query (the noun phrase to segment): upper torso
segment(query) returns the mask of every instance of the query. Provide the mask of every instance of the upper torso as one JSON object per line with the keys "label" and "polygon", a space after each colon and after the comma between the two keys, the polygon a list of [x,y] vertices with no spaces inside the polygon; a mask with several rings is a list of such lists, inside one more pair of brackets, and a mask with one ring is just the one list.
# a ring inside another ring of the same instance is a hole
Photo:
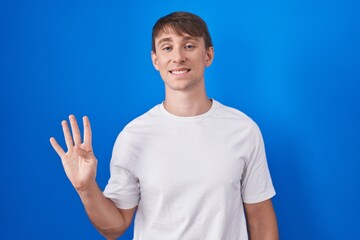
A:
{"label": "upper torso", "polygon": [[[204,114],[193,117],[177,117],[167,112],[162,105],[158,105],[126,126],[120,136],[118,150],[114,148],[114,155],[119,154],[116,159],[118,166],[131,173],[137,184],[140,193],[135,222],[134,239],[157,239],[175,240],[184,239],[188,240],[213,239],[247,239],[246,223],[243,206],[244,182],[244,174],[254,151],[253,133],[255,125],[250,118],[238,111],[224,106],[214,100],[212,108]],[[270,184],[263,186],[264,190],[269,196],[274,194],[270,179]]]}

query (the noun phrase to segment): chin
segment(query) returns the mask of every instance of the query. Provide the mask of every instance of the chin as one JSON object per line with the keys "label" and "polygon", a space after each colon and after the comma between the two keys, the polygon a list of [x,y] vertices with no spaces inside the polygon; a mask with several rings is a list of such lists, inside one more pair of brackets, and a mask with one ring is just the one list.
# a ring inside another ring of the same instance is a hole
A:
{"label": "chin", "polygon": [[188,82],[184,80],[181,82],[180,82],[181,80],[179,81],[166,84],[166,88],[173,91],[189,91],[195,89],[197,84],[193,82]]}

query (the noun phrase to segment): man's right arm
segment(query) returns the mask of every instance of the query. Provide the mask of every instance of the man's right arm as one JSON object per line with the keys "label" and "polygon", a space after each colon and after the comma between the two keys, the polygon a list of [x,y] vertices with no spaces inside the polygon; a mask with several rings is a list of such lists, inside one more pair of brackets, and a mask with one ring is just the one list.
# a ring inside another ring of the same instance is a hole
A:
{"label": "man's right arm", "polygon": [[122,235],[129,226],[131,224],[134,213],[135,213],[136,207],[129,209],[118,209],[115,205],[110,199],[106,198],[97,185],[95,181],[88,189],[79,191],[78,192],[79,195],[87,213],[91,221],[97,230],[104,236],[108,239],[116,239]]}
{"label": "man's right arm", "polygon": [[70,131],[67,121],[62,121],[62,126],[67,149],[66,153],[53,137],[50,139],[51,145],[60,157],[66,174],[71,183],[79,195],[87,213],[91,221],[98,231],[108,239],[115,239],[122,235],[131,223],[136,207],[129,209],[118,209],[112,201],[105,197],[96,182],[97,160],[93,152],[92,143],[92,136],[90,122],[87,116],[83,118],[84,131],[83,142],[81,137],[80,132],[75,116],[71,115],[69,117],[72,133]]}

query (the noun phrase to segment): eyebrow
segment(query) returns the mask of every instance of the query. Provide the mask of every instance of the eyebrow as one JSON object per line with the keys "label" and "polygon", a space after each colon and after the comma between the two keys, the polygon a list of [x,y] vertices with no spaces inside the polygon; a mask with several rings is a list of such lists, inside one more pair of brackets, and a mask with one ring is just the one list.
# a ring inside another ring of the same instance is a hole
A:
{"label": "eyebrow", "polygon": [[157,44],[158,45],[159,45],[165,42],[172,42],[173,41],[172,38],[162,38],[162,40],[161,38]]}
{"label": "eyebrow", "polygon": [[[160,39],[158,43],[156,44],[159,45],[165,42],[173,42],[173,39],[170,37],[166,37],[168,38],[164,38]],[[195,41],[199,41],[198,37],[186,36],[184,37],[184,41],[188,41],[191,40]]]}

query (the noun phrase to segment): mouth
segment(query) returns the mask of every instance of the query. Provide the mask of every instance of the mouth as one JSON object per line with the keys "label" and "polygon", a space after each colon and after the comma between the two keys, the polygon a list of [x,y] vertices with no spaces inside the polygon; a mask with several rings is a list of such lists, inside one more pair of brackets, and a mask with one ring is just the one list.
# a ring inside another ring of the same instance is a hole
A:
{"label": "mouth", "polygon": [[181,75],[187,73],[191,71],[191,69],[180,69],[176,70],[170,70],[169,72],[174,75]]}

